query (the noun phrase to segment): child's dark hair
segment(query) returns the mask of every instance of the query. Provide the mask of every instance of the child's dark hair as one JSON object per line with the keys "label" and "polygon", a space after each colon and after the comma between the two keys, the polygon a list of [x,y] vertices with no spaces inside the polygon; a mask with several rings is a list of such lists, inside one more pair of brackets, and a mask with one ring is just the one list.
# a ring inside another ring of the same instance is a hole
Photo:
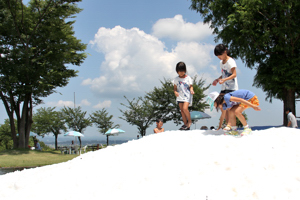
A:
{"label": "child's dark hair", "polygon": [[162,122],[163,122],[163,119],[161,118],[157,119],[156,120],[157,123]]}
{"label": "child's dark hair", "polygon": [[220,94],[215,100],[214,102],[216,103],[216,110],[219,111],[219,105],[221,105],[223,103],[224,99],[224,95],[222,94]]}
{"label": "child's dark hair", "polygon": [[177,74],[179,71],[183,71],[186,72],[186,66],[184,62],[178,62],[176,66],[176,70]]}
{"label": "child's dark hair", "polygon": [[230,52],[227,47],[223,44],[220,44],[216,45],[216,46],[214,50],[214,51],[215,56],[219,56],[222,55],[226,50],[227,55],[231,54],[230,53]]}
{"label": "child's dark hair", "polygon": [[285,111],[293,112],[292,111],[290,108],[286,108]]}

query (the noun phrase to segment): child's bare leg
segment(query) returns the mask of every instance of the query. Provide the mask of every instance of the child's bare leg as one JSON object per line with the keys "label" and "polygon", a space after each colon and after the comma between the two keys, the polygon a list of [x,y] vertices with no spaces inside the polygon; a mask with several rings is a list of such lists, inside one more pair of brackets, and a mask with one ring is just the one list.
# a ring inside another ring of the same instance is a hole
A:
{"label": "child's bare leg", "polygon": [[239,106],[239,108],[238,106],[235,110],[235,114],[236,116],[240,121],[243,125],[244,126],[248,125],[247,124],[247,122],[245,118],[242,113],[244,113],[242,112],[248,108],[244,108]]}
{"label": "child's bare leg", "polygon": [[190,127],[192,123],[192,122],[189,110],[188,109],[189,103],[188,102],[184,102],[183,105],[183,111],[186,117],[187,121],[187,125],[185,126]]}
{"label": "child's bare leg", "polygon": [[236,126],[236,109],[240,107],[237,105],[235,106],[233,106],[229,111],[230,118],[229,116],[230,124],[232,126]]}
{"label": "child's bare leg", "polygon": [[181,112],[182,118],[184,125],[186,125],[187,127],[188,123],[184,110],[183,106],[184,108],[183,104],[184,106],[184,103],[179,103],[179,107]]}
{"label": "child's bare leg", "polygon": [[225,110],[224,113],[225,111],[225,124],[227,124],[228,126],[229,120],[229,111]]}

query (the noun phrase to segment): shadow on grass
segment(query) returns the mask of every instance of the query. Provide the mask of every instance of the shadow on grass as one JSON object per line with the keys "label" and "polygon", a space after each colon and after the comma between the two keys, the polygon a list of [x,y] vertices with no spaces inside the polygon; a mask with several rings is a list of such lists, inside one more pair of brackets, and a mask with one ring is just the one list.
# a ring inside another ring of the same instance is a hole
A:
{"label": "shadow on grass", "polygon": [[34,153],[39,154],[43,154],[47,153],[48,154],[60,154],[60,151],[56,150],[46,151],[40,151],[25,149],[13,149],[11,150],[5,150],[0,152],[0,155],[17,155],[30,154]]}

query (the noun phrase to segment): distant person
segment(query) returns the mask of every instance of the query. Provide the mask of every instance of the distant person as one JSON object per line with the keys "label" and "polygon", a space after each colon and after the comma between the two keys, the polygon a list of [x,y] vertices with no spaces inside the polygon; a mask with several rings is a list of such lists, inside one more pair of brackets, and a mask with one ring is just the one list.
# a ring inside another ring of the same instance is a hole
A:
{"label": "distant person", "polygon": [[[223,95],[228,94],[226,93],[232,92],[238,90],[238,85],[236,69],[237,67],[235,60],[229,56],[230,52],[228,48],[223,44],[217,44],[214,50],[215,57],[216,55],[220,60],[221,76],[214,80],[212,84],[214,86],[218,85],[216,84],[218,83],[222,85],[220,94]],[[228,122],[228,112],[224,111],[223,110],[220,119],[220,123],[218,128],[219,130],[222,126],[224,120],[224,118],[227,124]]]}
{"label": "distant person", "polygon": [[208,130],[208,127],[207,126],[203,126],[199,129],[202,130]]}
{"label": "distant person", "polygon": [[187,75],[187,71],[186,66],[184,62],[178,62],[176,66],[176,71],[179,76],[176,77],[173,82],[174,82],[174,93],[176,97],[176,101],[178,104],[181,112],[182,118],[184,124],[183,125],[179,130],[190,130],[190,127],[192,123],[191,117],[189,112],[188,107],[192,105],[192,98],[194,93],[193,86],[193,82],[190,76]]}
{"label": "distant person", "polygon": [[287,108],[285,111],[287,115],[288,122],[287,127],[298,128],[296,117],[294,116],[290,108]]}
{"label": "distant person", "polygon": [[[224,95],[219,95],[216,99],[214,105],[217,110],[221,109],[222,110],[228,110],[229,112],[229,120],[227,126],[230,131],[230,132],[227,133],[230,134],[236,135],[237,131],[233,129],[232,129],[231,125],[232,126],[236,127],[236,120],[235,116],[238,118],[243,125],[244,129],[242,133],[241,132],[241,136],[250,134],[252,131],[242,113],[248,108],[251,107],[255,110],[258,111],[262,110],[258,107],[259,105],[259,101],[254,93],[248,90],[241,89],[233,92],[228,93]],[[241,104],[236,105],[232,104],[235,102],[239,102]]]}
{"label": "distant person", "polygon": [[163,120],[161,119],[157,119],[156,122],[156,128],[154,129],[154,133],[159,133],[164,132],[164,128],[162,128],[163,124]]}
{"label": "distant person", "polygon": [[210,130],[215,130],[215,128],[216,127],[212,126],[211,125]]}
{"label": "distant person", "polygon": [[39,140],[34,140],[35,150],[40,150],[38,151],[42,150],[40,145],[38,141]]}
{"label": "distant person", "polygon": [[73,140],[72,139],[71,144],[70,146],[71,150],[75,150],[75,145]]}
{"label": "distant person", "polygon": [[137,135],[137,139],[139,139],[139,135]]}

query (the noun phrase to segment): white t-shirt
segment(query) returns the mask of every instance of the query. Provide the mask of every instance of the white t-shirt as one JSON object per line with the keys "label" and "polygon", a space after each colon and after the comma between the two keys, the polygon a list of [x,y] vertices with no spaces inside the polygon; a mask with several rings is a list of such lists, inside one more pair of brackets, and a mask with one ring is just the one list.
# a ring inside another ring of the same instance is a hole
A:
{"label": "white t-shirt", "polygon": [[177,102],[189,102],[189,106],[193,105],[192,104],[192,100],[193,96],[190,92],[190,87],[193,83],[193,82],[190,76],[187,75],[185,78],[181,78],[178,76],[174,79],[173,84],[177,86],[177,91],[179,94],[179,95],[176,99]]}
{"label": "white t-shirt", "polygon": [[297,121],[295,117],[292,113],[293,112],[289,112],[288,116],[287,114],[288,122],[291,121],[291,127],[294,128],[299,127],[297,125]]}
{"label": "white t-shirt", "polygon": [[[227,62],[225,64],[221,63],[223,62],[221,59],[220,63],[220,67],[222,72],[222,79],[226,78],[232,75],[231,69],[235,67],[236,68],[237,66],[235,60],[231,58],[229,58]],[[222,90],[238,90],[238,86],[237,77],[234,77],[236,78],[224,82],[222,85],[221,91]]]}

